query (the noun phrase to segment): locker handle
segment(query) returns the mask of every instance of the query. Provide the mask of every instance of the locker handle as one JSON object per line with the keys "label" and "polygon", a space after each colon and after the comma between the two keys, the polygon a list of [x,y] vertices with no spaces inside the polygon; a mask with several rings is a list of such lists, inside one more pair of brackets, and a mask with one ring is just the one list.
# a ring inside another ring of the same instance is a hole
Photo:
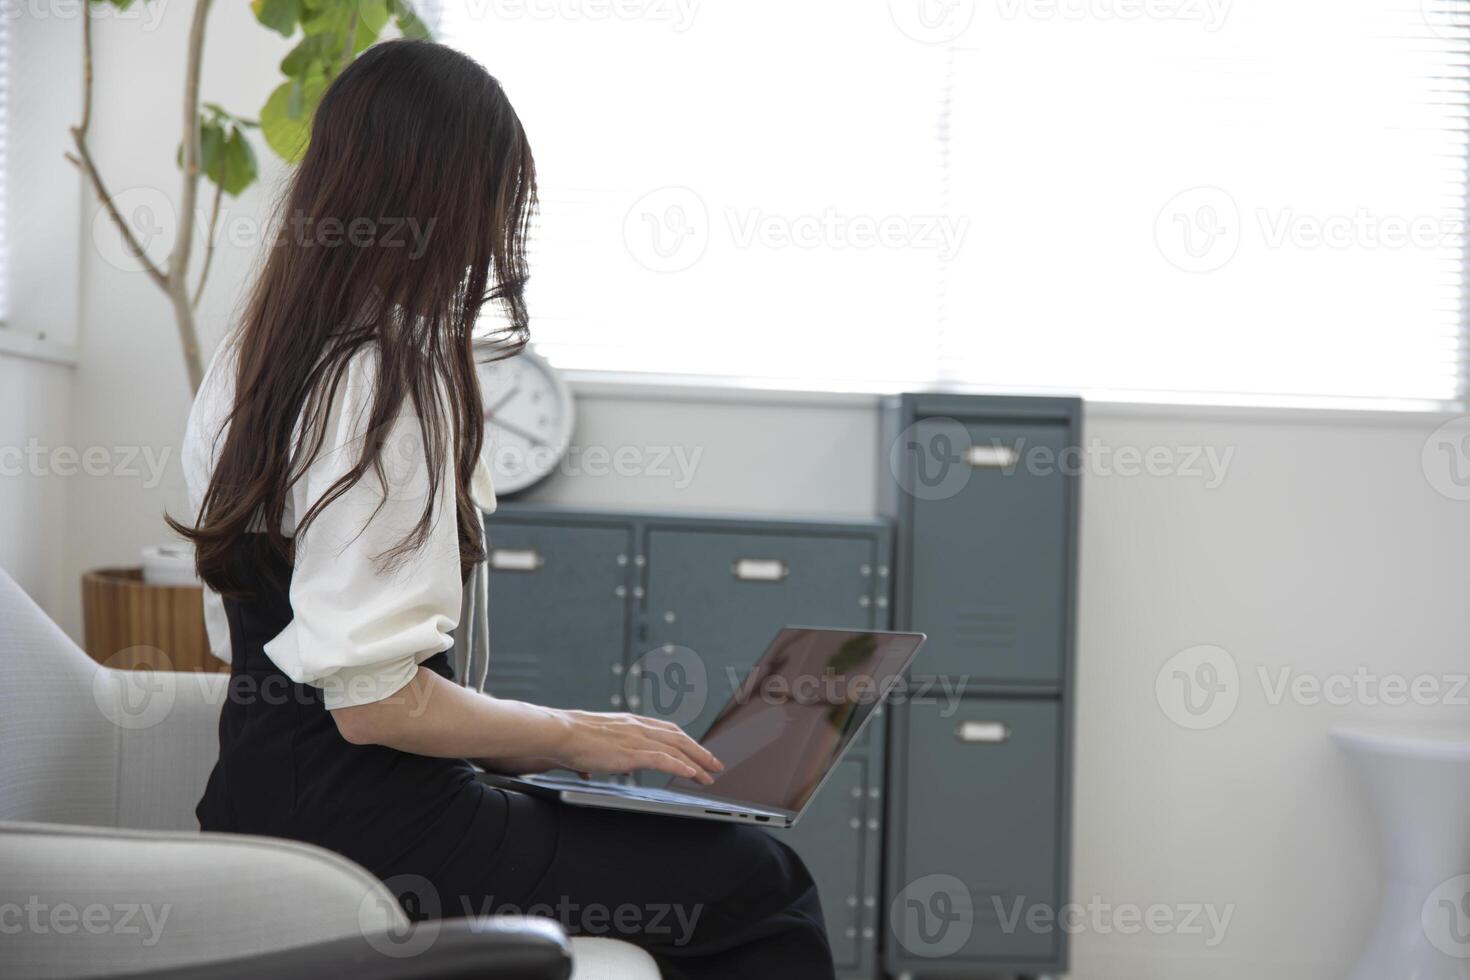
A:
{"label": "locker handle", "polygon": [[993,443],[986,445],[971,445],[966,452],[966,461],[972,468],[992,468],[1009,469],[1015,466],[1019,458],[1019,453],[1015,446]]}
{"label": "locker handle", "polygon": [[957,726],[955,734],[960,741],[971,744],[1002,744],[1008,741],[1011,735],[1011,728],[1002,722],[964,721]]}
{"label": "locker handle", "polygon": [[533,572],[539,570],[545,563],[543,556],[533,549],[507,549],[498,548],[490,550],[489,559],[490,569],[498,571]]}
{"label": "locker handle", "polygon": [[731,564],[731,573],[737,579],[743,581],[780,582],[789,575],[789,567],[785,561],[778,559],[750,558],[741,558]]}

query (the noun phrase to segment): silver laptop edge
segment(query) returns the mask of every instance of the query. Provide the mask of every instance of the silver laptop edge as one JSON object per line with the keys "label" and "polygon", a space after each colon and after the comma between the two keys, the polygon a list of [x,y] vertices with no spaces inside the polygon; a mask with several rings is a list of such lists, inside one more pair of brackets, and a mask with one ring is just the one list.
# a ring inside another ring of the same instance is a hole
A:
{"label": "silver laptop edge", "polygon": [[[720,800],[701,801],[692,794],[675,791],[670,792],[687,799],[658,800],[643,798],[637,795],[639,788],[612,784],[608,793],[583,788],[558,790],[558,795],[564,802],[575,805],[640,812],[675,815],[735,822],[750,822],[768,826],[788,828],[794,825],[800,814],[752,807]],[[534,776],[526,781],[536,781]]]}
{"label": "silver laptop edge", "polygon": [[[831,758],[823,774],[798,810],[756,806],[689,790],[653,789],[619,783],[598,783],[566,778],[537,776],[510,777],[486,773],[485,780],[509,788],[527,790],[538,795],[553,795],[566,804],[597,808],[692,817],[783,828],[793,827],[837,769],[841,761],[900,681],[927,637],[920,632],[807,627],[783,627],[767,648],[767,653],[782,633],[793,630],[907,637],[918,640],[903,663],[884,686],[858,724]],[[731,700],[740,696],[738,687]]]}

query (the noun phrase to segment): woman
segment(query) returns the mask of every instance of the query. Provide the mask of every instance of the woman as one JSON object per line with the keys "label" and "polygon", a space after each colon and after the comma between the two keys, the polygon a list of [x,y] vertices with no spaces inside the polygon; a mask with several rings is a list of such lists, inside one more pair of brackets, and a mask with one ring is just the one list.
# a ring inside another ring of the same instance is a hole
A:
{"label": "woman", "polygon": [[667,977],[833,976],[815,885],[794,852],[762,831],[731,825],[572,808],[483,785],[467,758],[497,771],[663,772],[709,784],[722,765],[674,725],[629,715],[559,710],[484,696],[454,683],[446,654],[459,616],[462,579],[486,553],[477,513],[494,502],[480,457],[483,423],[471,333],[487,300],[508,320],[491,353],[513,355],[527,336],[525,236],[535,199],[534,163],[519,121],[498,83],[470,59],[433,43],[394,40],[366,51],[331,84],[317,110],[309,145],[284,198],[278,237],[259,275],[241,323],[209,369],[191,415],[184,453],[197,522],[174,526],[195,545],[199,575],[224,601],[232,663],[231,692],[220,721],[220,757],[197,811],[203,829],[282,836],[328,847],[358,862],[394,887],[411,912],[450,916],[527,909],[555,915],[574,933],[610,934],[648,948]]}

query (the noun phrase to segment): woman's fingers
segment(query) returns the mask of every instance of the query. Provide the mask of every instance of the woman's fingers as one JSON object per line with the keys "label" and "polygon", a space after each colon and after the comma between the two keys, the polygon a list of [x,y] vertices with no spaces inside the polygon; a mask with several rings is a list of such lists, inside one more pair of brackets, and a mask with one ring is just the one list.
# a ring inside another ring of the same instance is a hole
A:
{"label": "woman's fingers", "polygon": [[662,743],[657,751],[662,751],[689,765],[695,772],[694,778],[698,781],[707,785],[713,782],[713,774],[696,759],[690,756],[677,745]]}
{"label": "woman's fingers", "polygon": [[706,784],[713,781],[711,777],[689,761],[678,758],[667,752],[650,749],[635,751],[633,757],[636,768],[645,768],[665,772],[678,777],[691,778]]}
{"label": "woman's fingers", "polygon": [[721,771],[724,767],[715,756],[680,730],[669,731],[658,728],[653,735],[655,739],[674,749],[700,767],[712,773]]}
{"label": "woman's fingers", "polygon": [[673,744],[679,745],[686,754],[711,771],[720,771],[725,767],[715,756],[688,735],[680,726],[665,720],[633,715],[636,720],[656,729],[660,732],[674,738]]}

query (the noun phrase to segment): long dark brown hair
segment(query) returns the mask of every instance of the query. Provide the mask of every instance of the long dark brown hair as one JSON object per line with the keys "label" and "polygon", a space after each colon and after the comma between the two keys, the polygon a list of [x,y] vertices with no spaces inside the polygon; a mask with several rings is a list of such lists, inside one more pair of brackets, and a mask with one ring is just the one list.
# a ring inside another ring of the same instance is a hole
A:
{"label": "long dark brown hair", "polygon": [[[281,525],[292,486],[322,449],[329,415],[352,355],[371,344],[377,348],[378,371],[366,432],[387,433],[403,412],[419,419],[430,490],[419,522],[381,561],[391,565],[421,545],[431,529],[438,493],[455,493],[462,569],[483,559],[484,547],[469,487],[484,435],[476,361],[510,356],[524,347],[528,334],[525,300],[527,228],[536,204],[534,163],[522,126],[499,83],[472,59],[435,43],[396,39],[366,50],[329,85],[316,111],[307,148],[281,201],[274,240],[233,337],[235,386],[227,431],[195,524],[168,522],[195,545],[198,575],[224,595],[247,591],[235,550],[246,532],[263,532],[274,551],[289,558],[291,545]],[[321,511],[372,470],[387,492],[383,440],[368,437],[355,464],[296,521],[295,534],[304,532]],[[493,300],[501,307],[503,326],[477,339],[473,334],[483,306]],[[454,453],[456,487],[439,487],[446,454]]]}

